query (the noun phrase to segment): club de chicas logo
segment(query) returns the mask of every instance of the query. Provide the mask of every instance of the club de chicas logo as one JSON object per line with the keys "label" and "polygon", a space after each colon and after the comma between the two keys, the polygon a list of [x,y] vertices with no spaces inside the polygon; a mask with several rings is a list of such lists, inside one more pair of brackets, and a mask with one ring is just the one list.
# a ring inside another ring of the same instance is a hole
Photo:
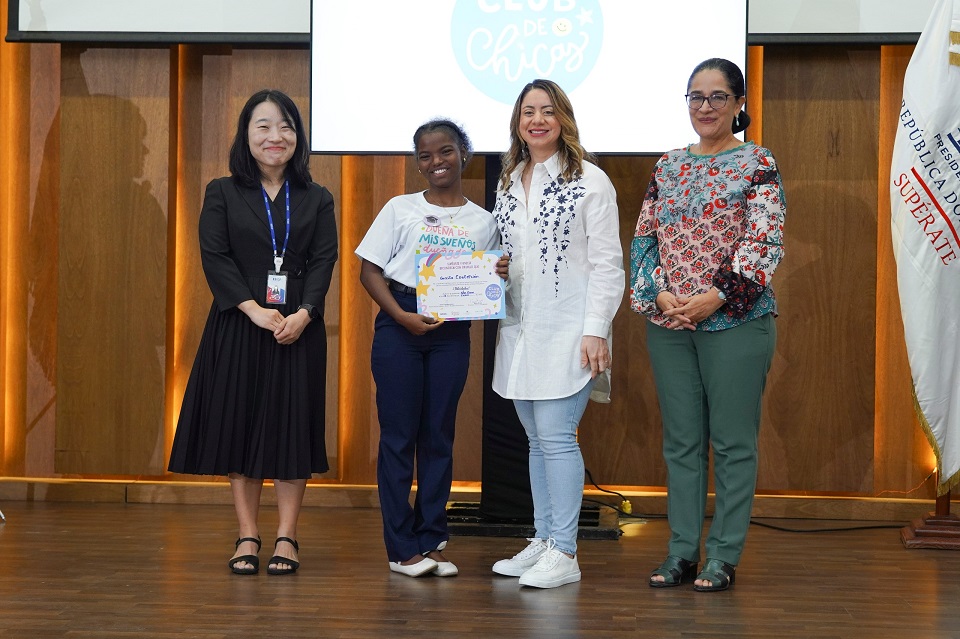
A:
{"label": "club de chicas logo", "polygon": [[457,0],[453,11],[451,34],[453,48],[457,61],[472,84],[492,99],[512,105],[523,86],[535,78],[546,78],[555,81],[567,92],[573,91],[588,75],[596,63],[602,43],[603,23],[599,0]]}

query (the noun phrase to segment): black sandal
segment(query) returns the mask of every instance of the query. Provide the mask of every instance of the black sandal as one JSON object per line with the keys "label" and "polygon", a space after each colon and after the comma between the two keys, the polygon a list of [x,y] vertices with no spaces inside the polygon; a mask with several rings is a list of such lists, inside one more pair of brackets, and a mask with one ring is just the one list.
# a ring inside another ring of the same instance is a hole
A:
{"label": "black sandal", "polygon": [[[268,575],[282,575],[295,573],[299,567],[299,561],[275,554],[270,560],[267,569]],[[277,537],[275,544],[275,553],[276,547],[280,542],[286,542],[292,545],[297,552],[299,552],[299,547],[297,541],[287,537]],[[271,565],[288,564],[288,568],[271,567]]]}
{"label": "black sandal", "polygon": [[[681,585],[684,581],[691,580],[697,571],[698,564],[687,560],[677,556],[670,555],[664,561],[659,568],[651,573],[651,578],[648,586],[656,588],[673,587]],[[654,575],[664,577],[664,581],[658,581],[653,579]]]}
{"label": "black sandal", "polygon": [[[256,574],[259,570],[259,559],[257,555],[249,555],[233,556],[228,562],[228,566],[234,574],[245,575],[249,575]],[[234,548],[238,548],[241,543],[248,542],[252,542],[256,544],[258,553],[261,548],[261,541],[259,537],[255,538],[251,537],[242,537],[237,540]],[[251,565],[244,568],[238,568],[237,564],[241,562],[245,562]]]}
{"label": "black sandal", "polygon": [[703,570],[697,575],[696,579],[708,581],[710,585],[706,586],[694,585],[693,590],[700,592],[709,592],[722,591],[728,589],[735,581],[735,567],[727,563],[717,559],[707,559]]}

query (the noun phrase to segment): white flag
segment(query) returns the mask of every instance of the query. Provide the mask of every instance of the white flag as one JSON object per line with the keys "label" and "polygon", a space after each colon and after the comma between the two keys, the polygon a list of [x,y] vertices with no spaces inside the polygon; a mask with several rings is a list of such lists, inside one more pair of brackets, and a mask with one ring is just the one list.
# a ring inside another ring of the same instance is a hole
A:
{"label": "white flag", "polygon": [[893,155],[891,180],[892,235],[905,335],[917,413],[936,454],[939,474],[938,494],[944,494],[960,482],[960,286],[960,0],[937,0],[906,71],[902,103]]}

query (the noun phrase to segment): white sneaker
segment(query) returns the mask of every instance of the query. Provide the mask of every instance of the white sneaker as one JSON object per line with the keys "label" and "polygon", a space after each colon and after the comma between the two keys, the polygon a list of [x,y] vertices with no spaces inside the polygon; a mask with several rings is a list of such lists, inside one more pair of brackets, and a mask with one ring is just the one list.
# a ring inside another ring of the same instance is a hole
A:
{"label": "white sneaker", "polygon": [[495,573],[506,576],[519,577],[527,570],[535,565],[540,557],[547,551],[547,542],[538,538],[528,538],[529,544],[526,548],[510,559],[506,559],[498,561],[494,564],[492,569]]}
{"label": "white sneaker", "polygon": [[546,550],[540,557],[536,564],[521,575],[519,581],[519,585],[541,588],[553,588],[581,580],[581,574],[576,557],[569,557],[564,553],[556,549],[551,542]]}

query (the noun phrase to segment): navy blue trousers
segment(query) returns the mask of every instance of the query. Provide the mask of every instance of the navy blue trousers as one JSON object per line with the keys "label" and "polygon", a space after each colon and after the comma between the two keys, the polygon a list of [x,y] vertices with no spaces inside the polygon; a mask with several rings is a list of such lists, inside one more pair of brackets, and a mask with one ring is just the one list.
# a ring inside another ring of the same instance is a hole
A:
{"label": "navy blue trousers", "polygon": [[[403,561],[436,549],[448,539],[446,511],[452,480],[453,445],[457,405],[467,377],[470,351],[469,322],[449,322],[422,336],[413,335],[382,311],[377,315],[371,357],[371,367],[375,383],[380,432],[377,474],[385,544],[389,561]],[[416,312],[416,300],[414,295],[392,292],[403,310]],[[409,503],[415,463],[418,489],[413,508]]]}

